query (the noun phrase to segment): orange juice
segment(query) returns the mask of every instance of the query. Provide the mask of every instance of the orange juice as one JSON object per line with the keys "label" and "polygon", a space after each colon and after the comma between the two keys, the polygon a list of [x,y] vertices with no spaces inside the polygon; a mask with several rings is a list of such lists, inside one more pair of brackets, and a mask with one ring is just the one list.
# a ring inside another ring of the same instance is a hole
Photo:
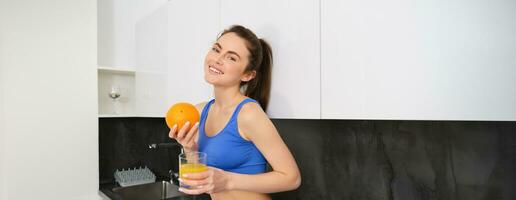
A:
{"label": "orange juice", "polygon": [[183,174],[196,173],[203,172],[207,170],[207,166],[205,164],[201,163],[186,163],[180,165],[179,174],[180,177],[183,178]]}
{"label": "orange juice", "polygon": [[[198,173],[203,172],[208,170],[206,163],[207,156],[206,153],[194,151],[195,152],[184,152],[180,154],[179,155],[179,177],[181,178],[185,178],[184,174]],[[184,184],[180,181],[180,187],[186,188],[189,189],[195,189],[198,187],[194,186],[191,186]]]}

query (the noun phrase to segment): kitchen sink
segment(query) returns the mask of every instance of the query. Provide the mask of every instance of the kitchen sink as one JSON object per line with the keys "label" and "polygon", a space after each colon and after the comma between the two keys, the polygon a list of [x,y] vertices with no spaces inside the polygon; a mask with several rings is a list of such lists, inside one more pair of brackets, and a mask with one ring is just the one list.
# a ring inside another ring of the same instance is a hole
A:
{"label": "kitchen sink", "polygon": [[178,191],[178,186],[174,185],[169,182],[165,181],[160,181],[162,182],[157,182],[139,185],[124,187],[113,188],[112,191],[114,193],[122,199],[125,200],[155,200],[166,199],[183,196],[187,195]]}

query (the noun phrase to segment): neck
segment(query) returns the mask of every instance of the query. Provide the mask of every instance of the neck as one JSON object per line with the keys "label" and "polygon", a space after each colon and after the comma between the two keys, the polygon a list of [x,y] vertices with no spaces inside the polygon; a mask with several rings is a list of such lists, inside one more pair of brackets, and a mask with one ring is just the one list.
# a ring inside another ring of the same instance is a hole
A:
{"label": "neck", "polygon": [[240,102],[245,96],[240,91],[240,89],[238,85],[234,87],[224,87],[218,86],[214,88],[215,104],[220,108],[228,108]]}

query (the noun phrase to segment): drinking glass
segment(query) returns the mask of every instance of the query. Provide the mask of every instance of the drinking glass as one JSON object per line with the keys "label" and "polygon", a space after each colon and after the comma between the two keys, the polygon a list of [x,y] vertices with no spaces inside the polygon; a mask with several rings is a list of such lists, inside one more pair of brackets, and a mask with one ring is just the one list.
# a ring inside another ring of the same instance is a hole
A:
{"label": "drinking glass", "polygon": [[[207,159],[207,154],[202,152],[192,151],[194,152],[184,152],[180,154],[179,155],[179,177],[183,179],[183,175],[186,174],[197,173],[206,171],[207,169],[206,163]],[[180,183],[180,187],[186,188],[189,189],[198,189],[195,187]]]}

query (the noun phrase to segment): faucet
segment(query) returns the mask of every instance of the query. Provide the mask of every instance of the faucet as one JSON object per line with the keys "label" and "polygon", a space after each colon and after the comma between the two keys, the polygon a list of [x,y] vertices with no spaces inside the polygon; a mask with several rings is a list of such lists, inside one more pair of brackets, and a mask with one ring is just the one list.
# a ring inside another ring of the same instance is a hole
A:
{"label": "faucet", "polygon": [[156,143],[149,144],[149,149],[153,149],[166,148],[170,148],[178,146],[181,147],[181,152],[183,152],[183,149],[181,144],[177,143],[169,142],[171,143],[160,143],[156,144]]}
{"label": "faucet", "polygon": [[[169,143],[153,143],[148,145],[149,149],[156,149],[167,148],[180,147],[181,149],[181,153],[183,152],[183,148],[182,145],[176,142],[171,142]],[[172,184],[179,186],[179,180],[178,182],[179,175],[180,174],[176,173],[171,169],[168,173],[169,175],[171,185]]]}

